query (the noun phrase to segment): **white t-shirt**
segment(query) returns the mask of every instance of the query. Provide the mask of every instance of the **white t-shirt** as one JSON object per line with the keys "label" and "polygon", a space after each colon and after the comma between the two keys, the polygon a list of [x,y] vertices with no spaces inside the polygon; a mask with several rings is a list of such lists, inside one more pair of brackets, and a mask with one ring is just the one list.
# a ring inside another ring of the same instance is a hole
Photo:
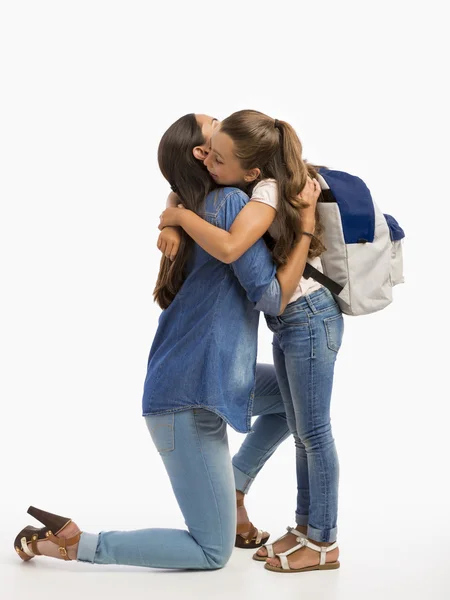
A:
{"label": "white t-shirt", "polygon": [[[253,190],[252,195],[250,200],[264,203],[270,205],[276,210],[278,206],[278,191],[277,184],[275,179],[266,179],[256,184]],[[299,284],[289,302],[290,303],[296,300],[301,296],[306,295],[321,288],[323,286],[312,278],[306,279],[302,277]],[[323,272],[320,256],[306,261],[320,271]],[[276,222],[273,222],[268,231],[276,241],[279,237],[279,231]]]}

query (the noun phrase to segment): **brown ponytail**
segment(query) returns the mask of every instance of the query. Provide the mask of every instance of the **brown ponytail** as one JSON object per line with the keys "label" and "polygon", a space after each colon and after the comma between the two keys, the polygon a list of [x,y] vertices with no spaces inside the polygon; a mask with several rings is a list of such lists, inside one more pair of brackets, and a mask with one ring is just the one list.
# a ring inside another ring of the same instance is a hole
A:
{"label": "brown ponytail", "polygon": [[[285,264],[289,254],[299,240],[302,227],[298,209],[308,206],[297,197],[306,184],[308,175],[314,178],[318,176],[314,166],[305,162],[302,157],[302,145],[295,131],[289,123],[272,119],[259,111],[243,110],[232,114],[221,123],[220,130],[230,136],[234,143],[235,153],[243,169],[259,168],[260,175],[255,183],[263,179],[272,178],[277,181],[279,200],[276,221],[280,234],[272,250],[274,260],[278,266]],[[308,258],[319,256],[325,250],[321,240],[322,228],[318,212],[316,211],[316,239],[312,239]]]}

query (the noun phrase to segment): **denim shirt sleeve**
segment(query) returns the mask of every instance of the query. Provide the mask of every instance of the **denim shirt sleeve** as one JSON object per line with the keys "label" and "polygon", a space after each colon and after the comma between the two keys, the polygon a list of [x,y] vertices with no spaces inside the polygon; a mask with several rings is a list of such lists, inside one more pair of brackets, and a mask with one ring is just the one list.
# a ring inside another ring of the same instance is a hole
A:
{"label": "denim shirt sleeve", "polygon": [[[273,262],[271,254],[263,240],[261,238],[237,260],[230,265],[235,275],[246,292],[248,299],[255,304],[255,309],[274,316],[279,315],[281,302],[281,290],[276,275],[276,267]],[[228,192],[224,203],[218,215],[218,225],[228,231],[238,214],[248,202],[248,196],[238,189]]]}
{"label": "denim shirt sleeve", "polygon": [[278,280],[276,275],[265,291],[259,302],[256,302],[255,309],[269,315],[273,316],[277,316],[280,314],[281,294],[281,288]]}

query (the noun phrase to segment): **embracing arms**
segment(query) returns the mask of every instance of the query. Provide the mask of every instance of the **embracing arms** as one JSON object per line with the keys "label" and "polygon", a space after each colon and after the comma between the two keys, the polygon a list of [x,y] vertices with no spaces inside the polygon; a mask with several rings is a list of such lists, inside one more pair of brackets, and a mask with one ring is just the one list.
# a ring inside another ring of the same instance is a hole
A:
{"label": "embracing arms", "polygon": [[193,240],[209,254],[218,260],[227,264],[232,263],[242,256],[257,240],[261,238],[271,225],[276,215],[276,211],[273,207],[257,202],[248,202],[240,212],[233,223],[229,231],[224,230],[209,223],[192,211],[179,208],[167,208],[162,214],[159,228],[162,229],[168,226],[181,226]]}
{"label": "embracing arms", "polygon": [[[276,270],[271,255],[264,242],[260,239],[252,246],[237,260],[230,265],[243,288],[246,289],[248,298],[256,303],[255,308],[268,314],[277,315],[283,313],[293,294],[303,274],[307,259],[311,240],[310,236],[301,235],[296,245],[290,253],[286,264]],[[315,209],[320,190],[318,183],[311,180],[302,194],[304,199],[309,200],[309,206],[301,211],[303,226],[303,231],[312,233],[315,228]],[[245,209],[246,205],[241,197],[242,192],[235,194],[236,198],[226,206],[224,227],[228,231]]]}
{"label": "embracing arms", "polygon": [[[272,223],[276,213],[275,208],[258,202],[241,203],[236,213],[232,213],[226,229],[215,227],[191,211],[180,208],[170,208],[163,212],[160,226],[163,230],[158,241],[158,247],[165,255],[173,260],[179,245],[179,233],[177,227],[181,226],[204,250],[222,262],[229,263],[243,286],[247,289],[244,280],[249,277],[248,264],[252,265],[250,271],[253,282],[257,281],[259,273],[251,273],[254,265],[249,261],[254,252],[248,253],[249,249],[261,254],[260,245],[266,245],[261,241],[257,248],[252,248]],[[276,311],[269,311],[264,305],[255,307],[266,312],[282,313],[293,294],[302,276],[307,260],[311,238],[303,234],[290,254],[286,265],[279,267],[267,290],[267,294],[281,299]],[[320,190],[318,183],[314,180],[309,180],[302,192],[303,199],[309,202],[309,207],[301,210],[302,225],[304,231],[313,233],[315,228],[315,209]],[[178,201],[177,196],[170,194],[167,204],[172,206]],[[255,302],[255,297],[248,297]]]}

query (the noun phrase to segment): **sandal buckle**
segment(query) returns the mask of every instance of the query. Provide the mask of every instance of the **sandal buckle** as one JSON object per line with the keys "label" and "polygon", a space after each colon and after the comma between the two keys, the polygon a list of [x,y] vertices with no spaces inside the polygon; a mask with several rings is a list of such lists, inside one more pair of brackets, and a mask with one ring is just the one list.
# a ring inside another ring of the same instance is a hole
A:
{"label": "sandal buckle", "polygon": [[66,548],[62,547],[59,547],[59,552],[63,558],[67,557],[67,552]]}

